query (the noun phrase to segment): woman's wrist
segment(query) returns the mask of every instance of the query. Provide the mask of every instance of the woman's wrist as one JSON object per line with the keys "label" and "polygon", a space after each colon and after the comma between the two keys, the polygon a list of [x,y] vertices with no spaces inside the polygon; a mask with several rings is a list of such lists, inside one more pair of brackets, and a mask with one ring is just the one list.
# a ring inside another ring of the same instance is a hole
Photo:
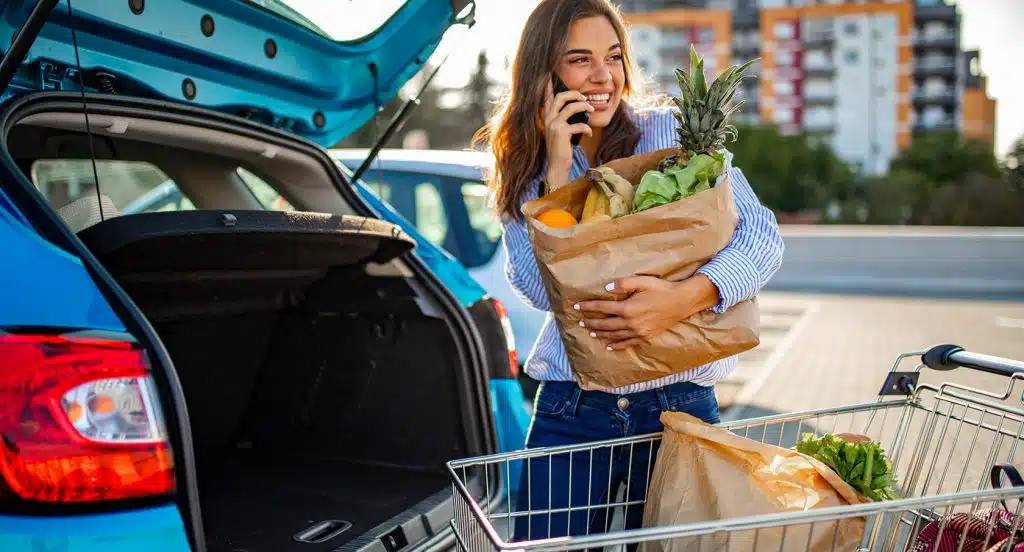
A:
{"label": "woman's wrist", "polygon": [[568,171],[548,170],[545,177],[545,192],[549,192],[557,189],[567,184],[568,182]]}
{"label": "woman's wrist", "polygon": [[677,304],[680,310],[680,319],[685,319],[695,314],[712,308],[721,301],[720,293],[718,288],[705,274],[696,274],[694,276],[678,282],[675,285],[677,292],[676,296],[679,300]]}

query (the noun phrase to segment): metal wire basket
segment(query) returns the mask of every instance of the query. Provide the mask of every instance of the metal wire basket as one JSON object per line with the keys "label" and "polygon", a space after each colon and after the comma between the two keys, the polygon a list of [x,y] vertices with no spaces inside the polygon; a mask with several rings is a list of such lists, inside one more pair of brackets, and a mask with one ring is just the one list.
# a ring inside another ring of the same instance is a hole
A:
{"label": "metal wire basket", "polygon": [[[533,551],[589,549],[654,542],[659,550],[760,550],[759,542],[773,542],[772,550],[822,550],[821,531],[839,531],[840,519],[859,518],[865,520],[863,537],[853,550],[945,550],[950,541],[954,550],[985,550],[998,543],[1000,551],[1024,540],[1023,485],[991,486],[993,466],[1013,466],[1024,431],[1024,410],[1008,403],[1017,380],[1024,379],[1023,362],[965,352],[955,346],[939,346],[925,352],[903,354],[895,361],[876,402],[743,420],[719,425],[739,435],[788,448],[794,446],[802,433],[861,433],[881,443],[892,461],[902,499],[769,515],[713,520],[692,524],[629,529],[615,528],[619,522],[644,510],[648,489],[628,487],[614,490],[609,459],[628,458],[630,469],[646,469],[649,478],[661,433],[571,446],[535,449],[448,462],[454,489],[455,515],[451,523],[459,548],[466,551],[520,550]],[[520,508],[506,494],[500,507],[488,509],[475,496],[492,497],[494,489],[525,465],[521,484],[527,485],[536,477],[546,477],[554,462],[570,462],[569,481],[548,481],[548,508]],[[924,367],[942,371],[961,367],[1006,377],[1005,393],[993,393],[958,383],[927,384],[919,380]],[[586,485],[586,500],[571,492],[569,504],[554,504],[550,501],[552,485]],[[598,521],[596,531],[590,523],[582,534],[568,534],[574,515]],[[531,520],[543,518],[546,534],[533,534]],[[922,360],[913,370],[899,371],[907,359]],[[517,523],[527,539],[511,542]],[[920,537],[929,542],[943,542],[943,548],[921,543]],[[823,549],[837,550],[836,539]],[[482,486],[476,483],[483,472]]]}

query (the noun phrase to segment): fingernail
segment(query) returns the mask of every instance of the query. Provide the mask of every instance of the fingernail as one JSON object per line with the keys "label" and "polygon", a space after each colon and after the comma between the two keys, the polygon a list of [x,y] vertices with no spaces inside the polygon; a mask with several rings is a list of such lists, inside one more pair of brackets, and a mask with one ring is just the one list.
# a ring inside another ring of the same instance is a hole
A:
{"label": "fingernail", "polygon": [[585,325],[584,321],[580,320],[582,321],[579,321],[579,326],[581,327],[585,327]]}
{"label": "fingernail", "polygon": [[609,282],[605,287],[606,290],[609,291],[613,291],[614,289],[614,282]]}
{"label": "fingernail", "polygon": [[574,304],[573,306],[574,310],[580,310],[580,305],[578,304]]}
{"label": "fingernail", "polygon": [[592,332],[594,331],[590,332],[590,337],[594,338],[598,337],[597,336],[596,332]]}

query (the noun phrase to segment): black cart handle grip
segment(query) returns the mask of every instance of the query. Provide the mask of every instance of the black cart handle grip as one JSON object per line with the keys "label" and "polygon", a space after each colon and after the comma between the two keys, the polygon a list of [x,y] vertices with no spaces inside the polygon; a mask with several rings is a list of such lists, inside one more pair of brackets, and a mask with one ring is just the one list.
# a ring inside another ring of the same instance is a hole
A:
{"label": "black cart handle grip", "polygon": [[922,355],[922,362],[927,366],[935,370],[946,371],[961,367],[1008,377],[1018,373],[1024,374],[1024,362],[1016,360],[976,353],[967,352],[960,346],[946,344],[934,346]]}

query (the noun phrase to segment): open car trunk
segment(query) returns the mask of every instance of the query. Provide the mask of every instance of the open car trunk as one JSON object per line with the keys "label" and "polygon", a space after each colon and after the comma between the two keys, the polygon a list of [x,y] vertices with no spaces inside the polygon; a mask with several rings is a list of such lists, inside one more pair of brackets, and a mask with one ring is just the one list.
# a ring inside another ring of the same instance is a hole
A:
{"label": "open car trunk", "polygon": [[[207,545],[210,551],[331,550],[369,532],[414,507],[426,512],[449,497],[443,462],[464,453],[465,441],[460,420],[456,351],[449,327],[407,279],[372,273],[414,244],[389,223],[358,217],[261,211],[191,211],[131,215],[108,219],[79,233],[81,238],[105,265],[154,325],[178,370],[191,420]],[[416,536],[395,534],[396,545]],[[362,544],[380,540],[373,533]]]}
{"label": "open car trunk", "polygon": [[[351,213],[367,213],[350,190],[337,191],[324,152],[258,126],[210,115],[199,120],[162,103],[156,113],[149,102],[135,100],[89,101],[94,146],[89,146],[78,97],[55,93],[52,100],[27,100],[7,113],[7,151],[27,175],[39,160],[90,159],[142,162],[161,168],[197,209],[119,214],[98,190],[55,209],[150,322],[173,363],[188,413],[204,543],[210,552],[365,550],[387,552],[452,538],[444,533],[454,512],[446,461],[493,452],[485,382],[487,361],[458,305],[417,268],[419,261],[405,255],[416,243],[392,223]],[[319,207],[329,213],[265,210],[235,173],[238,166],[250,167],[299,208]],[[180,479],[178,503],[194,508],[196,498]],[[478,491],[496,492],[497,472]]]}

